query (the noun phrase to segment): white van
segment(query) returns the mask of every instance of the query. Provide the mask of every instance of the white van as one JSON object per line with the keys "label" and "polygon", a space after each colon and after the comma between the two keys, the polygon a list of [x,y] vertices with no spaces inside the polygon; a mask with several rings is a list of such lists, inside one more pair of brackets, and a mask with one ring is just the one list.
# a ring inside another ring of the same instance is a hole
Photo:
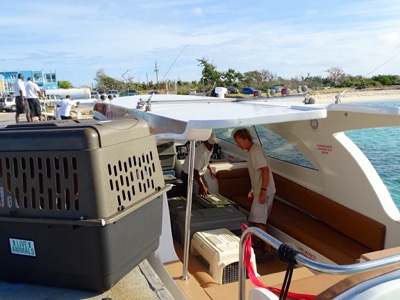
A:
{"label": "white van", "polygon": [[121,96],[119,95],[119,91],[117,90],[108,90],[107,93],[107,95],[112,95],[114,99],[115,98]]}

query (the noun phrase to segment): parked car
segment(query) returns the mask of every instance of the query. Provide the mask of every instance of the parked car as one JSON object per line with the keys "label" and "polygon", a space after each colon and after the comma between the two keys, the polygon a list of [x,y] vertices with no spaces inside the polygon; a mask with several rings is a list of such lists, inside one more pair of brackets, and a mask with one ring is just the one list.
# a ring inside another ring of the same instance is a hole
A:
{"label": "parked car", "polygon": [[128,89],[127,92],[127,96],[133,96],[138,95],[138,94],[137,90],[133,89]]}
{"label": "parked car", "polygon": [[270,90],[274,90],[276,93],[280,93],[283,87],[281,86],[274,86],[270,88]]}
{"label": "parked car", "polygon": [[196,95],[197,93],[197,91],[193,89],[190,89],[188,93],[188,95]]}
{"label": "parked car", "polygon": [[154,94],[158,94],[160,93],[156,90],[150,90],[148,93],[149,95]]}
{"label": "parked car", "polygon": [[256,89],[249,87],[251,88],[243,88],[242,91],[243,94],[254,94],[254,92]]}
{"label": "parked car", "polygon": [[227,88],[228,92],[228,93],[233,94],[239,94],[239,89],[235,87],[229,87]]}
{"label": "parked car", "polygon": [[15,96],[13,94],[9,94],[9,95],[2,98],[0,98],[0,112],[4,111],[2,110],[9,112],[15,112],[16,110]]}

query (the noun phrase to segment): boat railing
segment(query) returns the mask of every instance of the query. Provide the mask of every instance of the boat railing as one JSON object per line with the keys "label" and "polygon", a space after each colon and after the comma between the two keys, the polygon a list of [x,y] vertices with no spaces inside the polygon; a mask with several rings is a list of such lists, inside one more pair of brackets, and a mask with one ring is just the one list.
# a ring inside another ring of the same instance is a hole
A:
{"label": "boat railing", "polygon": [[[317,262],[307,258],[298,252],[294,257],[297,264],[306,267],[311,270],[322,273],[333,274],[352,274],[359,273],[381,268],[386,266],[393,265],[400,262],[400,254],[389,256],[374,260],[345,265],[335,265]],[[244,257],[245,253],[244,248],[252,234],[270,245],[277,250],[284,244],[278,240],[257,227],[248,227],[242,234],[240,243],[239,260],[239,300],[245,299],[245,293],[246,269],[244,265]]]}

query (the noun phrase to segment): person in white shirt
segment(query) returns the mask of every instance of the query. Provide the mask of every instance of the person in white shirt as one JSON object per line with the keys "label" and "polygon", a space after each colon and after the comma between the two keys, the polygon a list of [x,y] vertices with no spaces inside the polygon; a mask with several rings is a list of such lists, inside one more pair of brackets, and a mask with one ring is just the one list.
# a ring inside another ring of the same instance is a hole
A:
{"label": "person in white shirt", "polygon": [[[267,152],[258,144],[254,143],[251,134],[246,128],[235,130],[233,137],[236,143],[239,148],[248,152],[247,154],[248,168],[251,184],[251,189],[248,194],[248,197],[252,204],[248,219],[250,226],[255,226],[267,232],[267,220],[273,205],[273,200],[276,192],[276,188]],[[263,250],[256,258],[256,262],[264,262],[273,258],[276,253],[269,244],[263,243]]]}
{"label": "person in white shirt", "polygon": [[24,75],[20,73],[19,72],[17,80],[14,82],[13,86],[14,94],[16,97],[15,102],[16,100],[16,111],[15,120],[18,125],[19,122],[19,115],[25,113],[26,115],[27,121],[29,122],[31,121],[29,107],[26,100],[26,93],[24,81]]}
{"label": "person in white shirt", "polygon": [[[209,139],[205,141],[196,147],[195,151],[194,170],[194,182],[193,191],[197,194],[204,196],[210,194],[207,183],[203,175],[206,173],[207,169],[210,171],[212,177],[216,176],[214,172],[211,168],[209,164],[210,159],[213,152],[214,145],[216,142],[216,138],[213,132]],[[188,181],[188,177],[189,159],[187,156],[182,166],[181,175],[181,179],[186,189]]]}
{"label": "person in white shirt", "polygon": [[71,98],[70,95],[67,95],[66,98],[63,99],[56,102],[56,104],[59,109],[59,114],[61,118],[61,119],[65,120],[66,119],[72,119],[70,112],[72,107],[77,107],[79,106],[79,102],[74,103]]}
{"label": "person in white shirt", "polygon": [[42,116],[40,103],[38,97],[38,96],[44,100],[45,100],[45,98],[37,84],[33,82],[33,78],[29,77],[25,85],[27,102],[28,102],[30,110],[30,118],[33,122],[33,118],[37,117],[41,122],[42,120]]}

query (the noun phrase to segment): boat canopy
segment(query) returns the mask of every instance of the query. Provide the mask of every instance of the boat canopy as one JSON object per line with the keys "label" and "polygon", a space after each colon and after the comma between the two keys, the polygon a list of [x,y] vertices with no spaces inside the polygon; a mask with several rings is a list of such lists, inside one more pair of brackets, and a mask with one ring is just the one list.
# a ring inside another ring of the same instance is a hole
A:
{"label": "boat canopy", "polygon": [[152,95],[151,99],[140,99],[144,102],[141,110],[136,107],[140,96],[119,98],[113,100],[113,105],[119,106],[129,110],[133,116],[145,119],[148,123],[152,132],[158,140],[206,140],[209,136],[212,129],[223,128],[230,128],[295,121],[308,120],[326,118],[327,112],[325,107],[308,106],[294,103],[276,103],[263,100],[258,101],[222,99],[206,97],[192,96],[160,95]]}

